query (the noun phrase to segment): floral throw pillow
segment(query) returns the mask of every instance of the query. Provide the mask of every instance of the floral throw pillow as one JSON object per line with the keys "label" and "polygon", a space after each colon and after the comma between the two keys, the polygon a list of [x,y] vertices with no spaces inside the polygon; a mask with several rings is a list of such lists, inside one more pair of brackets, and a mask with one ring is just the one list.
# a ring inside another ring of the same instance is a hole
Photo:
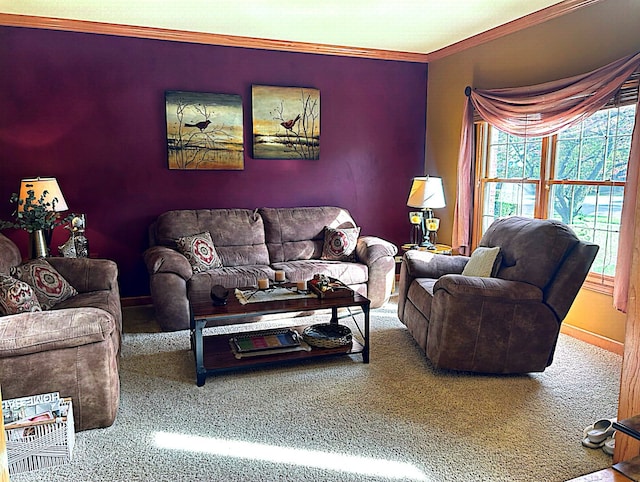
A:
{"label": "floral throw pillow", "polygon": [[205,232],[199,234],[179,238],[176,243],[180,252],[187,258],[191,265],[194,272],[204,272],[210,269],[223,267],[222,262],[216,250],[209,232]]}
{"label": "floral throw pillow", "polygon": [[47,310],[71,297],[76,296],[78,293],[59,272],[44,259],[41,258],[28,261],[12,269],[11,274],[16,278],[30,285],[34,291],[42,309]]}
{"label": "floral throw pillow", "polygon": [[27,283],[4,274],[0,274],[0,315],[8,315],[26,312],[32,312],[41,311],[41,306],[32,288]]}
{"label": "floral throw pillow", "polygon": [[333,228],[325,227],[323,251],[321,259],[325,260],[346,261],[355,261],[355,250],[360,231],[360,227],[346,228]]}

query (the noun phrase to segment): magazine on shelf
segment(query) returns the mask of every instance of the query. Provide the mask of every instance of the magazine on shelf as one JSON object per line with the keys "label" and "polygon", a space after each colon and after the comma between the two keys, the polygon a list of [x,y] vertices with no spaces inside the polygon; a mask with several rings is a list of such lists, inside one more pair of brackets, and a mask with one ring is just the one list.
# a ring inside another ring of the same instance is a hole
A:
{"label": "magazine on shelf", "polygon": [[238,358],[296,351],[310,351],[311,347],[305,343],[296,330],[289,328],[283,328],[281,329],[276,329],[238,334],[230,338],[229,342],[235,357]]}

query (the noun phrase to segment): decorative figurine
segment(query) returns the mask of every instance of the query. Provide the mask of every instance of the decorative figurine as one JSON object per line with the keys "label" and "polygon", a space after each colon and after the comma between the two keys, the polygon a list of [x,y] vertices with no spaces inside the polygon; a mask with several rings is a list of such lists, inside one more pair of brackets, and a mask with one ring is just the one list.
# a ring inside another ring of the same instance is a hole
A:
{"label": "decorative figurine", "polygon": [[76,258],[89,257],[89,250],[88,241],[84,234],[85,230],[85,218],[84,214],[81,214],[72,218],[70,225],[65,226],[65,228],[70,230],[70,237],[63,245],[58,248],[60,252],[64,257]]}
{"label": "decorative figurine", "polygon": [[[70,258],[77,258],[75,247],[74,236],[73,231],[71,231],[69,239],[62,245],[58,247],[59,251],[63,257]],[[69,229],[71,228],[66,227]]]}

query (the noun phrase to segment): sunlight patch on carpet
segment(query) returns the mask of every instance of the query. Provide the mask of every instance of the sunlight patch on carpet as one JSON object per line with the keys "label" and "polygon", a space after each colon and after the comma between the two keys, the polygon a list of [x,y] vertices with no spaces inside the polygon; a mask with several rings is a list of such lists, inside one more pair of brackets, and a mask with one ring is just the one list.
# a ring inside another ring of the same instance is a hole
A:
{"label": "sunlight patch on carpet", "polygon": [[428,481],[427,477],[416,467],[407,463],[349,455],[248,442],[164,432],[156,432],[154,439],[155,445],[160,448],[212,454],[224,456],[303,466],[358,474],[396,479],[407,479],[419,481]]}

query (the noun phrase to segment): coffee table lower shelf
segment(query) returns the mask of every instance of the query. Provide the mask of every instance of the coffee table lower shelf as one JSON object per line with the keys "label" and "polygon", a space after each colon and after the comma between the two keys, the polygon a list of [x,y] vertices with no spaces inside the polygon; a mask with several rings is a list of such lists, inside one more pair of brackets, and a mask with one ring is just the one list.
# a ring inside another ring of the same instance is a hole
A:
{"label": "coffee table lower shelf", "polygon": [[[344,355],[360,354],[364,352],[364,345],[354,337],[351,344],[333,348],[323,348],[311,347],[310,352],[305,350],[280,353],[266,353],[254,356],[240,358],[236,358],[230,347],[229,339],[237,335],[237,333],[211,335],[203,336],[203,358],[205,373],[200,374],[204,377],[208,375],[231,370],[269,365],[291,361],[296,361],[321,357]],[[300,333],[307,325],[291,327]]]}

